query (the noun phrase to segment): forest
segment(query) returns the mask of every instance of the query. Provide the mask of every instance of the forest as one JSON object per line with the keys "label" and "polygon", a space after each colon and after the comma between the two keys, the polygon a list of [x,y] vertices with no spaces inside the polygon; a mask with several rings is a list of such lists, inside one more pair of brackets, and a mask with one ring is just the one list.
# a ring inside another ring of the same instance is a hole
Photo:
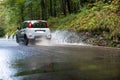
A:
{"label": "forest", "polygon": [[78,32],[82,32],[85,35],[89,35],[90,38],[86,40],[87,42],[96,44],[103,43],[105,43],[102,45],[115,46],[120,46],[120,1],[118,0],[1,0],[0,3],[0,36],[5,36],[6,34],[8,35],[15,34],[15,32],[18,26],[25,20],[38,20],[42,19],[43,20],[47,20],[49,24],[49,26],[53,31],[56,30],[66,30]]}

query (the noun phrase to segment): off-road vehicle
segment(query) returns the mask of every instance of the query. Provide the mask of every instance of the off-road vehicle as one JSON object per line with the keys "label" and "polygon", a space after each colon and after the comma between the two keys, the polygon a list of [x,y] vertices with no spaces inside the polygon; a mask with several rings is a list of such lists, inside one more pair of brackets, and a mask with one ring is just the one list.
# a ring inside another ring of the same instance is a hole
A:
{"label": "off-road vehicle", "polygon": [[47,39],[51,39],[51,35],[50,30],[48,27],[48,25],[47,21],[43,20],[27,20],[29,21],[24,21],[21,25],[17,30],[16,37],[16,41],[17,43],[21,43],[25,45],[29,45],[28,44],[32,39],[33,41],[37,38],[39,38],[43,37]]}

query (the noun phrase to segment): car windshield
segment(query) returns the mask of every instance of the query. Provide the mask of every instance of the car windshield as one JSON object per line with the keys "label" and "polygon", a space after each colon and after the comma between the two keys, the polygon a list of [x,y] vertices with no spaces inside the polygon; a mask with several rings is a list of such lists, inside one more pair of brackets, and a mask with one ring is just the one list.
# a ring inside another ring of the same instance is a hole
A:
{"label": "car windshield", "polygon": [[[47,26],[46,22],[36,22],[32,23],[32,28],[47,28]],[[24,28],[28,27],[29,25],[29,23],[27,22],[23,22],[25,23],[22,23],[21,27]]]}
{"label": "car windshield", "polygon": [[46,22],[36,22],[32,24],[32,28],[47,28]]}

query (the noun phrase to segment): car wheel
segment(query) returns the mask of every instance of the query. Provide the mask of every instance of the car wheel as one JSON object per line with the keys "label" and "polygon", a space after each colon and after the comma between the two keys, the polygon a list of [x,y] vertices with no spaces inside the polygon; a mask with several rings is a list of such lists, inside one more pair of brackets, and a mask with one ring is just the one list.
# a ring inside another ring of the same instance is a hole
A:
{"label": "car wheel", "polygon": [[29,38],[28,40],[27,36],[25,36],[23,42],[24,45],[28,45],[29,43]]}
{"label": "car wheel", "polygon": [[51,40],[52,36],[51,35],[47,35],[47,39],[50,40]]}
{"label": "car wheel", "polygon": [[16,36],[16,42],[19,43],[19,39],[17,35]]}

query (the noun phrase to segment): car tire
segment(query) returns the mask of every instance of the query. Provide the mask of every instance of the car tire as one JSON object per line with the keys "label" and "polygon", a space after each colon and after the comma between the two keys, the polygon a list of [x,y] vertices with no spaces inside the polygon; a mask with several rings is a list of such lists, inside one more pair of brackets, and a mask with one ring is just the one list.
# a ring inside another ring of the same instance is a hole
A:
{"label": "car tire", "polygon": [[16,36],[16,42],[19,43],[19,39],[17,35]]}
{"label": "car tire", "polygon": [[28,40],[27,36],[24,36],[24,39],[23,44],[27,46],[29,43],[29,38]]}
{"label": "car tire", "polygon": [[51,35],[47,35],[46,38],[49,40],[51,40],[52,36]]}

